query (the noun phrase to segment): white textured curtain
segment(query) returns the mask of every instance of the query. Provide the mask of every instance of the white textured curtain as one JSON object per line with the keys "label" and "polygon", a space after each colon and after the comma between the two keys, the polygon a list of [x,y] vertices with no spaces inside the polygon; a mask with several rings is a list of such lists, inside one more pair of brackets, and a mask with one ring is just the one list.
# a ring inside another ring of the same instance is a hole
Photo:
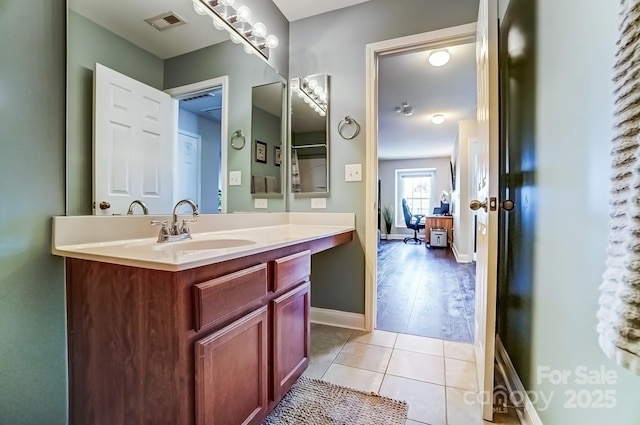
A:
{"label": "white textured curtain", "polygon": [[292,149],[291,166],[291,189],[293,193],[301,192],[301,185],[300,180],[299,165],[297,153],[296,149]]}
{"label": "white textured curtain", "polygon": [[612,162],[609,234],[606,265],[599,302],[598,323],[599,343],[606,355],[622,366],[640,375],[640,0],[621,0],[621,5],[618,46],[614,71],[615,96],[614,127],[611,156]]}

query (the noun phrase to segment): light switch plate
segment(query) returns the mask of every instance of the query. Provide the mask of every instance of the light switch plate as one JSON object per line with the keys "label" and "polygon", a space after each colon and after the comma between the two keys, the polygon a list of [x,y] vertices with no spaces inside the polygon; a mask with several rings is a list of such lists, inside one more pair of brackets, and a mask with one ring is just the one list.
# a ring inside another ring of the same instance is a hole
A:
{"label": "light switch plate", "polygon": [[325,209],[326,207],[326,198],[311,198],[311,208],[314,209]]}
{"label": "light switch plate", "polygon": [[259,209],[264,209],[268,208],[268,199],[263,199],[258,198],[254,199],[254,208]]}
{"label": "light switch plate", "polygon": [[229,174],[229,186],[240,186],[241,184],[241,171],[230,171]]}
{"label": "light switch plate", "polygon": [[362,181],[362,164],[346,164],[345,167],[345,181],[348,182]]}

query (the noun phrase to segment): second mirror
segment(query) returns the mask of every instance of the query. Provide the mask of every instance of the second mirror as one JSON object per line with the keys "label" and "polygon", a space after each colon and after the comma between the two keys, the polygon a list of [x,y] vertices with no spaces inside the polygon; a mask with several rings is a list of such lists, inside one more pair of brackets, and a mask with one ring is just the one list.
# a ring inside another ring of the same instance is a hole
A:
{"label": "second mirror", "polygon": [[295,194],[314,193],[326,193],[329,189],[329,138],[328,134],[329,98],[329,76],[325,73],[293,78],[290,83],[291,91],[290,141],[291,173],[291,192]]}

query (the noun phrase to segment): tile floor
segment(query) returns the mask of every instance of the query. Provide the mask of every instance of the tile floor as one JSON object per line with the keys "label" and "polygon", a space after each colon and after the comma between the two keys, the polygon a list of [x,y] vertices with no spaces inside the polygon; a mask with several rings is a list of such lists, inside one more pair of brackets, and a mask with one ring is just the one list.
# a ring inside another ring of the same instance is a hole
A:
{"label": "tile floor", "polygon": [[[474,396],[468,392],[475,393],[478,389],[472,344],[468,344],[378,330],[368,333],[316,324],[311,324],[311,356],[309,368],[304,375],[349,387],[407,401],[409,408],[407,425],[463,425],[492,424],[482,421],[478,404],[470,404],[464,401]],[[495,417],[494,425],[518,425],[518,420],[512,416]]]}

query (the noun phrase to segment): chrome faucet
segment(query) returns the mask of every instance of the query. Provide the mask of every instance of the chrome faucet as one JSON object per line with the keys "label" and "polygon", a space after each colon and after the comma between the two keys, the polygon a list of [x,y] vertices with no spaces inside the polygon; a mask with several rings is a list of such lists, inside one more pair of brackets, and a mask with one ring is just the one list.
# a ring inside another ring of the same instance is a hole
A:
{"label": "chrome faucet", "polygon": [[145,203],[139,200],[136,200],[132,201],[128,208],[127,215],[133,215],[133,208],[135,204],[139,205],[142,209],[144,215],[148,215],[149,211]]}
{"label": "chrome faucet", "polygon": [[[199,214],[197,204],[189,199],[185,199],[178,201],[174,207],[172,216],[173,221],[170,227],[168,225],[166,220],[154,220],[150,223],[153,225],[160,225],[161,227],[158,237],[157,242],[171,242],[191,239],[191,233],[187,223],[197,221],[197,217]],[[184,204],[189,205],[192,209],[192,214],[194,218],[190,219],[183,219],[181,224],[179,225],[177,209]]]}

